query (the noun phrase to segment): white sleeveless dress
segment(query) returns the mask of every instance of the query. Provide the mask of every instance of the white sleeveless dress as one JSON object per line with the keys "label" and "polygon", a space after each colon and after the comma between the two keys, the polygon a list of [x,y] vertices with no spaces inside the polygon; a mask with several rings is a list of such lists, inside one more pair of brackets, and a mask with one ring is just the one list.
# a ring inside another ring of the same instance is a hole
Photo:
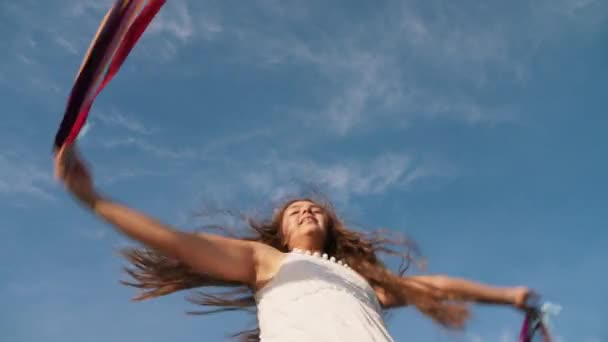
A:
{"label": "white sleeveless dress", "polygon": [[300,252],[292,252],[285,256],[278,271],[271,281],[256,293],[255,298],[257,303],[261,342],[393,342],[386,328],[381,315],[381,308],[374,291],[365,279],[355,271],[336,262]]}

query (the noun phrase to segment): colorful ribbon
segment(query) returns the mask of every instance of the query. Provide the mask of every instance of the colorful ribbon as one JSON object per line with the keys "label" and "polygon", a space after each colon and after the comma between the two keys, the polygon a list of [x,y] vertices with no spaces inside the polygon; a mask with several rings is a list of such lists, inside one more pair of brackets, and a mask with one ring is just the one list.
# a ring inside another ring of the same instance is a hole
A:
{"label": "colorful ribbon", "polygon": [[533,342],[536,337],[540,337],[543,342],[551,342],[551,337],[549,331],[549,317],[557,315],[561,311],[561,307],[559,305],[548,302],[536,308],[530,309],[526,315],[520,334],[520,342]]}
{"label": "colorful ribbon", "polygon": [[65,144],[71,144],[75,140],[86,121],[88,114],[95,99],[116,74],[134,46],[152,20],[167,0],[117,0],[102,20],[97,32],[91,43],[83,60],[71,91],[63,118],[54,140],[54,148],[59,149]]}

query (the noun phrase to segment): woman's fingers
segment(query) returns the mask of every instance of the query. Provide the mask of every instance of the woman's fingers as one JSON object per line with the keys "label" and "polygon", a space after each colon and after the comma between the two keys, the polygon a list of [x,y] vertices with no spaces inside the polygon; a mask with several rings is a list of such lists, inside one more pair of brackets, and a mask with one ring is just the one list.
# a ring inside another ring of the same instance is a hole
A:
{"label": "woman's fingers", "polygon": [[57,179],[64,181],[69,173],[73,172],[77,168],[78,164],[78,158],[75,151],[75,147],[72,146],[65,145],[60,148],[55,156],[54,161],[54,174]]}
{"label": "woman's fingers", "polygon": [[91,175],[85,163],[79,158],[77,150],[74,145],[70,146],[64,146],[57,151],[54,162],[55,166],[55,175],[59,181],[63,183],[67,190],[78,199],[90,205],[96,196]]}
{"label": "woman's fingers", "polygon": [[58,180],[62,180],[64,175],[63,155],[64,155],[65,146],[62,146],[56,153],[53,160],[54,168],[54,177]]}
{"label": "woman's fingers", "polygon": [[541,300],[541,296],[539,293],[532,290],[529,290],[525,298],[524,303],[524,307],[531,308],[537,308],[540,306]]}

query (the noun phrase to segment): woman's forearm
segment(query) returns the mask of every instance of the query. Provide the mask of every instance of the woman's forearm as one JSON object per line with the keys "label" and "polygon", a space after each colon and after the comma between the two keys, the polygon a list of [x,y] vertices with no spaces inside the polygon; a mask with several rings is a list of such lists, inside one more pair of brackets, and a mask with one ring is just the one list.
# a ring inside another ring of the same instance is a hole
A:
{"label": "woman's forearm", "polygon": [[[161,223],[153,218],[133,209],[105,198],[96,191],[91,174],[86,165],[71,147],[63,147],[57,154],[55,158],[55,176],[61,180],[72,195],[84,206],[88,208],[98,216],[112,225],[125,235],[167,256],[176,258],[187,264],[194,269],[206,273],[220,272],[226,267],[221,263],[210,263],[206,261],[212,257],[220,254],[220,258],[213,259],[222,261],[228,258],[220,253],[226,249],[241,251],[243,255],[248,256],[252,254],[250,245],[241,248],[237,248],[232,244],[223,241],[218,243],[210,238],[199,237],[189,233],[182,232]],[[244,277],[245,271],[232,278]],[[229,279],[231,274],[226,274]],[[235,248],[224,248],[227,246]]]}
{"label": "woman's forearm", "polygon": [[482,303],[495,304],[502,304],[511,305],[515,303],[515,299],[511,288],[507,288],[490,286],[466,280],[455,278],[448,278],[446,286],[448,293],[453,293],[455,296]]}
{"label": "woman's forearm", "polygon": [[495,287],[463,279],[443,276],[422,276],[417,278],[422,282],[426,283],[440,290],[445,293],[447,297],[482,303],[493,304],[498,304],[513,305],[516,301],[516,297],[515,288],[501,287]]}
{"label": "woman's forearm", "polygon": [[124,205],[110,200],[100,196],[95,197],[86,203],[96,215],[112,225],[121,232],[131,238],[160,251],[168,255],[175,256],[177,252],[176,248],[178,239],[182,233],[171,228],[144,214]]}

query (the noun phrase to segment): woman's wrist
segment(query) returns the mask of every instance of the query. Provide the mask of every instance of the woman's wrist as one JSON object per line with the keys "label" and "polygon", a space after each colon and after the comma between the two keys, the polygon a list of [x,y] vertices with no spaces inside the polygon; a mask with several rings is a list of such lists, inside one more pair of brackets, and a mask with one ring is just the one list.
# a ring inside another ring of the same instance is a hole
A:
{"label": "woman's wrist", "polygon": [[508,290],[509,304],[521,309],[523,309],[526,305],[527,300],[531,293],[527,287],[514,287],[509,289]]}
{"label": "woman's wrist", "polygon": [[104,198],[96,191],[94,190],[89,193],[78,196],[79,201],[86,207],[94,211],[98,202]]}

